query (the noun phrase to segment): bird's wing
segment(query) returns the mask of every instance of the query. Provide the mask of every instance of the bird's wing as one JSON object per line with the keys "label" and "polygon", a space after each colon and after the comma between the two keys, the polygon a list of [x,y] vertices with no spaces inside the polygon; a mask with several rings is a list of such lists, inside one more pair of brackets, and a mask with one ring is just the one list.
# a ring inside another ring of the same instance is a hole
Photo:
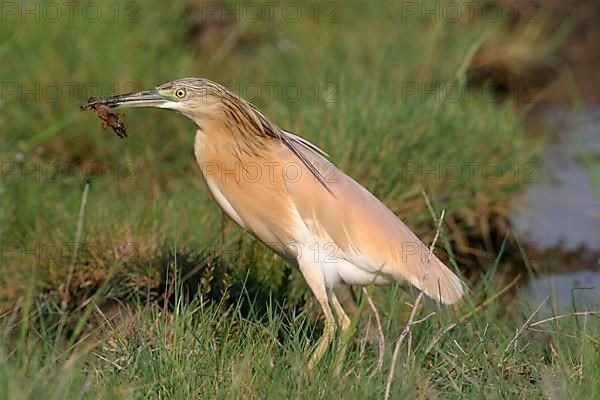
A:
{"label": "bird's wing", "polygon": [[299,144],[305,148],[311,150],[324,157],[329,159],[329,155],[323,150],[308,140],[289,131],[283,131],[283,134],[293,141]]}
{"label": "bird's wing", "polygon": [[[282,131],[281,141],[303,164],[303,169],[307,169],[330,194],[332,193],[325,181],[324,177],[316,164],[311,161],[307,156],[307,154],[318,154],[315,149],[319,148],[311,144],[314,147],[310,147],[305,143],[311,143],[304,139],[296,135],[290,135],[289,132]],[[302,139],[302,141],[298,140]]]}
{"label": "bird's wing", "polygon": [[400,281],[408,281],[432,298],[446,304],[456,303],[463,296],[463,284],[459,278],[433,254],[429,255],[429,250],[403,222],[369,191],[315,152],[303,148],[304,155],[319,169],[333,195],[315,180],[308,171],[298,180],[290,180],[286,181],[292,203],[311,232],[317,237],[332,241],[338,250],[339,257],[368,272],[384,274]]}

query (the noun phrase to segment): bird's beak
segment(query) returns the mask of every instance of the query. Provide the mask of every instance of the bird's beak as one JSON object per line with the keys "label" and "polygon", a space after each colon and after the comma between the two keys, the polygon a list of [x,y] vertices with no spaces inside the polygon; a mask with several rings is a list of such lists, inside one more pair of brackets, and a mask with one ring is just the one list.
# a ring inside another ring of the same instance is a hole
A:
{"label": "bird's beak", "polygon": [[152,89],[144,91],[122,94],[102,99],[91,99],[86,106],[89,107],[97,105],[105,105],[114,108],[141,107],[159,107],[168,101],[168,99],[160,95],[157,89]]}

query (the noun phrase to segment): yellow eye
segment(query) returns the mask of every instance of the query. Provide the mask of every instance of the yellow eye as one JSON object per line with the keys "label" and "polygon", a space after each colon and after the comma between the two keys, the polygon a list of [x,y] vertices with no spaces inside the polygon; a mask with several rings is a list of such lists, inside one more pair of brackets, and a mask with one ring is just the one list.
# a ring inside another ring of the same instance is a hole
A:
{"label": "yellow eye", "polygon": [[183,89],[177,89],[175,92],[175,96],[178,98],[183,98],[186,94],[185,90]]}

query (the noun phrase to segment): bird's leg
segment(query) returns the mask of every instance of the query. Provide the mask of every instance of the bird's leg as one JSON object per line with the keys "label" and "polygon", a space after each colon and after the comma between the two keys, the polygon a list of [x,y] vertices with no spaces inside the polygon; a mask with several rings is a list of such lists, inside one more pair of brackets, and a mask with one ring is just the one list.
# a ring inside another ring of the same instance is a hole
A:
{"label": "bird's leg", "polygon": [[336,367],[334,373],[337,377],[341,371],[347,350],[347,346],[349,341],[351,332],[350,328],[351,326],[351,322],[337,298],[335,293],[331,293],[330,299],[334,309],[337,319],[339,322],[342,330],[340,338],[341,342],[340,346],[336,360]]}
{"label": "bird's leg", "polygon": [[309,251],[305,251],[303,256],[302,251],[298,258],[298,262],[299,268],[304,278],[320,305],[325,315],[325,325],[322,337],[321,337],[317,346],[312,355],[308,365],[308,369],[313,369],[320,360],[326,351],[335,333],[335,321],[329,303],[329,298],[324,275],[321,265],[312,259]]}
{"label": "bird's leg", "polygon": [[319,302],[322,307],[326,317],[324,330],[316,348],[313,352],[308,365],[309,370],[312,370],[320,361],[327,350],[335,334],[335,321],[327,304],[327,312],[321,301]]}

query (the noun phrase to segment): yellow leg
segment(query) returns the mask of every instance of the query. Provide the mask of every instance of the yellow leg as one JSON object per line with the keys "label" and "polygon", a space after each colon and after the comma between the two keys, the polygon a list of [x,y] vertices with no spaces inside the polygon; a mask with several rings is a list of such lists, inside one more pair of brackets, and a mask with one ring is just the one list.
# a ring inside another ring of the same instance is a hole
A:
{"label": "yellow leg", "polygon": [[298,260],[300,270],[309,287],[317,299],[325,315],[325,325],[323,334],[317,346],[312,355],[308,365],[308,369],[313,369],[322,358],[335,334],[335,321],[329,303],[329,298],[323,271],[321,265],[312,259],[309,251],[305,251],[303,257],[302,252]]}
{"label": "yellow leg", "polygon": [[319,342],[310,359],[308,365],[309,370],[312,370],[320,361],[327,350],[334,336],[335,332],[335,323],[333,320],[333,315],[331,321],[327,318],[325,322],[325,326],[323,334],[319,341]]}
{"label": "yellow leg", "polygon": [[335,311],[337,319],[340,323],[341,329],[342,330],[341,341],[336,360],[336,367],[334,373],[337,377],[341,371],[345,357],[348,343],[350,338],[350,333],[349,329],[352,323],[342,307],[334,293],[332,293],[330,297],[331,302]]}

